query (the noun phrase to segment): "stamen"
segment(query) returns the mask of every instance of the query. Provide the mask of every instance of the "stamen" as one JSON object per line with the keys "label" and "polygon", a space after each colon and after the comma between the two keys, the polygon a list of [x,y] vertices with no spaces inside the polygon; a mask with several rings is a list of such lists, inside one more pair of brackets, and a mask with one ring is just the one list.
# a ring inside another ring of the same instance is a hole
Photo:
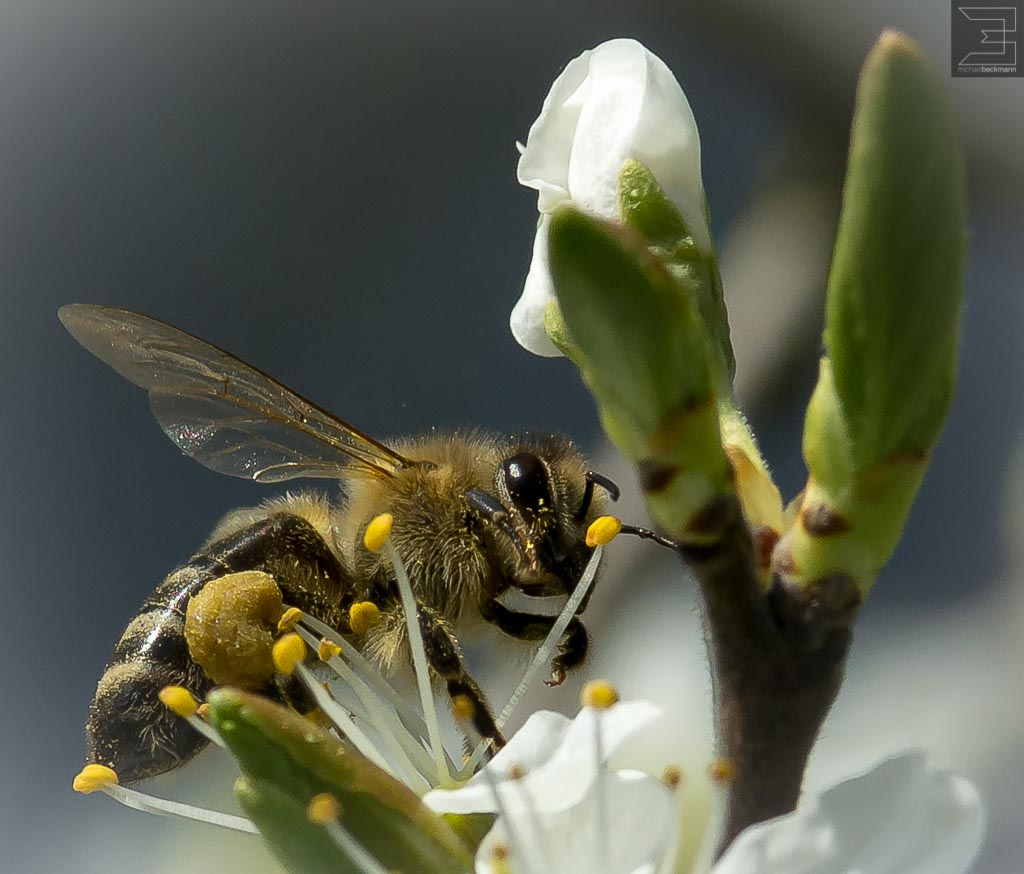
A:
{"label": "stamen", "polygon": [[338,820],[332,820],[324,824],[325,831],[334,842],[350,860],[354,865],[358,874],[391,874],[348,830],[344,828]]}
{"label": "stamen", "polygon": [[274,643],[272,651],[273,662],[276,670],[279,674],[289,675],[305,660],[307,647],[299,635],[295,633],[288,633]]}
{"label": "stamen", "polygon": [[498,813],[498,817],[504,824],[510,845],[511,854],[506,853],[506,863],[509,855],[521,864],[514,866],[519,874],[536,874],[533,868],[532,860],[527,853],[527,845],[522,839],[518,832],[518,826],[514,822],[499,792],[499,785],[495,776],[490,769],[484,769],[482,773],[486,781]]}
{"label": "stamen", "polygon": [[[546,664],[580,605],[588,593],[596,575],[603,549],[599,544],[594,550],[572,594],[559,615],[541,646],[524,672],[520,682],[496,720],[497,727],[502,728],[513,713],[516,706],[542,666]],[[474,754],[475,764],[480,761]]]}
{"label": "stamen", "polygon": [[438,719],[419,620],[418,607],[408,574],[390,536],[384,540],[384,546],[396,576],[401,597],[410,648],[431,749],[437,769],[438,785],[444,786],[452,782],[447,766],[445,752],[442,744]]}
{"label": "stamen", "polygon": [[293,631],[296,625],[302,618],[302,611],[296,607],[289,607],[284,612],[278,622],[277,627],[278,634],[282,635]]}
{"label": "stamen", "polygon": [[692,870],[697,874],[706,874],[712,870],[724,827],[725,821],[725,813],[729,788],[736,775],[734,763],[729,758],[719,757],[710,762],[707,770],[712,786],[711,802],[708,823],[701,838],[700,845]]}
{"label": "stamen", "polygon": [[325,825],[329,822],[336,821],[340,818],[342,809],[340,803],[336,797],[330,793],[325,792],[317,795],[312,798],[307,808],[307,818],[315,825]]}
{"label": "stamen", "polygon": [[[600,858],[608,858],[608,834],[611,824],[608,820],[608,802],[606,788],[604,761],[603,714],[617,701],[618,695],[608,682],[587,683],[588,687],[593,685],[597,694],[589,696],[586,686],[581,695],[581,704],[585,707],[589,706],[588,698],[593,697],[599,700],[603,706],[593,706],[594,722],[595,780],[594,784],[595,800],[595,828],[600,849]],[[611,695],[604,694],[611,690]]]}
{"label": "stamen", "polygon": [[622,528],[622,522],[616,517],[607,515],[599,517],[592,522],[588,528],[586,536],[586,545],[591,548],[606,545],[618,535]]}
{"label": "stamen", "polygon": [[[402,773],[405,783],[420,795],[432,788],[424,773],[432,770],[433,762],[416,738],[411,735],[395,714],[386,708],[370,686],[364,681],[339,657],[342,648],[325,639],[319,642],[318,648],[321,660],[325,661],[354,693],[362,704],[368,721],[376,730],[390,754],[390,759]],[[310,643],[314,642],[313,636],[301,627],[298,632]],[[410,756],[417,758],[418,764],[414,764]]]}
{"label": "stamen", "polygon": [[393,526],[394,518],[391,513],[384,513],[377,516],[368,524],[364,534],[364,545],[370,552],[379,552],[384,546],[387,539],[390,535]]}
{"label": "stamen", "polygon": [[381,609],[375,603],[367,601],[352,603],[349,614],[349,626],[354,634],[363,634],[375,627],[382,621]]}
{"label": "stamen", "polygon": [[732,782],[736,775],[734,763],[730,759],[723,757],[712,759],[708,767],[708,775],[714,784],[724,785]]}
{"label": "stamen", "polygon": [[683,778],[683,773],[681,768],[676,765],[670,765],[665,768],[662,777],[662,782],[666,784],[670,789],[675,790],[682,784]]}
{"label": "stamen", "polygon": [[90,794],[98,790],[102,790],[111,785],[118,785],[119,781],[117,774],[112,768],[96,763],[86,764],[73,781],[73,790],[83,794]]}
{"label": "stamen", "polygon": [[165,686],[158,694],[159,701],[180,717],[187,718],[195,714],[199,708],[196,700],[188,690],[180,686]]}
{"label": "stamen", "polygon": [[307,817],[313,824],[323,826],[331,838],[355,865],[360,874],[389,874],[386,870],[340,823],[342,812],[341,804],[335,796],[329,793],[320,793],[312,798],[307,808]]}
{"label": "stamen", "polygon": [[679,791],[684,779],[683,770],[677,765],[670,765],[665,768],[661,781],[675,793],[676,803],[676,812],[670,838],[656,870],[656,874],[671,874],[677,869],[679,856],[683,838],[682,825],[685,820],[683,812],[683,793]]}
{"label": "stamen", "polygon": [[317,649],[318,657],[321,661],[328,662],[333,658],[339,657],[342,651],[340,646],[326,639],[321,639],[317,645]]}
{"label": "stamen", "polygon": [[[426,728],[423,718],[385,679],[378,668],[374,665],[345,638],[334,629],[309,614],[304,614],[303,623],[311,629],[339,646],[352,673],[357,674],[363,682],[394,708],[406,732],[419,737],[426,737]],[[337,662],[330,662],[331,666],[347,683],[349,674],[341,673]],[[433,770],[433,762],[428,755],[429,770]]]}
{"label": "stamen", "polygon": [[173,712],[180,717],[184,719],[198,732],[219,747],[225,748],[225,743],[217,732],[199,716],[200,705],[188,690],[180,686],[165,686],[158,694],[159,700]]}
{"label": "stamen", "polygon": [[250,820],[219,811],[211,810],[146,794],[137,790],[115,784],[109,784],[101,788],[105,793],[120,803],[131,808],[148,813],[201,822],[249,834],[258,834],[258,829]]}
{"label": "stamen", "polygon": [[313,697],[317,705],[357,749],[361,753],[379,767],[393,776],[397,776],[384,757],[361,729],[353,721],[350,714],[323,687],[313,673],[300,662],[295,665],[296,674]]}
{"label": "stamen", "polygon": [[601,710],[608,709],[618,703],[620,699],[618,692],[615,687],[605,680],[594,680],[586,683],[582,690],[580,699],[582,707],[591,707]]}
{"label": "stamen", "polygon": [[508,863],[509,849],[505,844],[494,844],[491,853],[491,867],[494,874],[513,874],[512,869]]}

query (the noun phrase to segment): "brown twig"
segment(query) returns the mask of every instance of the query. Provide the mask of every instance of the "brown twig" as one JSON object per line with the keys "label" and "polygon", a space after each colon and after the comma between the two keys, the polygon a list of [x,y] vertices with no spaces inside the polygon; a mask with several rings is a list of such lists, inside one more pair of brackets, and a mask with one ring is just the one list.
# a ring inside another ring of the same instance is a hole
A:
{"label": "brown twig", "polygon": [[851,636],[850,627],[861,598],[854,582],[846,577],[830,577],[801,590],[787,589],[777,578],[767,592],[762,584],[755,563],[754,545],[736,497],[724,497],[702,514],[704,534],[711,530],[716,533],[711,546],[681,546],[679,551],[696,578],[702,596],[704,625],[712,673],[717,754],[729,761],[731,774],[718,856],[744,828],[795,809],[807,760],[823,721],[839,690]]}

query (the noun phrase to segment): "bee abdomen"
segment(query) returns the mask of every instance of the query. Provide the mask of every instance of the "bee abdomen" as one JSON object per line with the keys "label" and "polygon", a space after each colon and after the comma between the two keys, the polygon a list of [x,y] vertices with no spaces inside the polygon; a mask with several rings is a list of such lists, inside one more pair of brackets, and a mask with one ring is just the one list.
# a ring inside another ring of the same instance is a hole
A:
{"label": "bee abdomen", "polygon": [[285,510],[261,518],[217,538],[170,575],[153,591],[121,637],[97,687],[86,726],[88,761],[111,766],[123,783],[161,774],[185,763],[207,744],[206,738],[164,706],[157,696],[166,685],[183,686],[201,701],[215,684],[192,656],[184,631],[189,601],[211,581],[240,571],[257,570],[271,575],[289,603],[338,628],[347,628],[347,608],[354,598],[350,576],[310,520]]}
{"label": "bee abdomen", "polygon": [[168,771],[197,754],[207,743],[206,739],[185,721],[166,708],[159,700],[159,693],[166,685],[183,686],[201,700],[213,685],[190,656],[184,633],[184,618],[175,611],[165,608],[150,608],[135,618],[122,636],[98,684],[86,726],[88,761],[104,764],[114,769],[122,782],[131,782]]}

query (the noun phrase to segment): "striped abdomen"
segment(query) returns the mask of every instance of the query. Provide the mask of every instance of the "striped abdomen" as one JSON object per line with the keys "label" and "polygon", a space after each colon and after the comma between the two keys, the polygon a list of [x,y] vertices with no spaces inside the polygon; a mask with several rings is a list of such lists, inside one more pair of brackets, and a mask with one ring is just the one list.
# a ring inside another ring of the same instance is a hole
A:
{"label": "striped abdomen", "polygon": [[273,575],[287,602],[338,628],[352,600],[347,574],[315,528],[302,516],[281,512],[252,523],[213,542],[182,567],[170,574],[145,602],[120,639],[99,682],[86,725],[87,760],[112,767],[122,782],[131,782],[171,770],[196,755],[208,742],[186,722],[173,714],[158,699],[159,691],[167,685],[183,686],[201,700],[214,684],[191,657],[185,635],[185,618],[189,599],[213,579],[244,570],[257,570]]}

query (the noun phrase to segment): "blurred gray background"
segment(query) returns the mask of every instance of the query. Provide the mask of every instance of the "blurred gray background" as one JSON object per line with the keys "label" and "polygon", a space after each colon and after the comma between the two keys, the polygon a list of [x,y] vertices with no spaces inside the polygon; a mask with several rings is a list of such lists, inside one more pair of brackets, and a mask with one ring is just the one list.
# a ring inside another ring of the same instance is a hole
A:
{"label": "blurred gray background", "polygon": [[[822,288],[836,214],[857,66],[883,26],[901,26],[921,42],[946,77],[950,4],[935,2],[824,4],[803,0],[707,3],[519,2],[515,4],[96,0],[0,0],[0,364],[4,393],[2,516],[5,716],[0,724],[0,868],[10,872],[214,870],[227,858],[271,871],[257,843],[143,816],[69,790],[82,756],[81,727],[96,679],[135,604],[199,544],[221,513],[274,490],[216,476],[176,452],[151,419],[144,395],[84,352],[62,331],[55,310],[72,300],[116,305],[160,317],[233,351],[369,432],[383,436],[465,424],[564,430],[597,454],[604,451],[591,402],[568,363],[531,357],[515,345],[505,324],[528,264],[535,220],[535,195],[515,184],[515,140],[524,138],[556,73],[577,53],[613,36],[636,36],[677,73],[701,127],[706,188],[720,245],[740,367],[739,391],[788,497],[803,484],[798,431],[815,372]],[[899,551],[867,604],[846,690],[808,778],[824,780],[883,753],[919,743],[979,782],[991,803],[991,834],[977,871],[1017,873],[1024,840],[1016,827],[1024,775],[1020,682],[1024,562],[1020,443],[1024,250],[1024,82],[1019,79],[950,80],[970,156],[972,236],[961,387],[949,425]],[[689,695],[705,695],[695,631],[682,653],[670,646],[692,622],[692,606],[676,568],[644,553],[620,562],[592,607],[598,667],[637,694],[673,700],[676,658],[695,666]],[[160,787],[176,797],[201,797],[210,759]],[[573,690],[534,703],[573,708]]]}

